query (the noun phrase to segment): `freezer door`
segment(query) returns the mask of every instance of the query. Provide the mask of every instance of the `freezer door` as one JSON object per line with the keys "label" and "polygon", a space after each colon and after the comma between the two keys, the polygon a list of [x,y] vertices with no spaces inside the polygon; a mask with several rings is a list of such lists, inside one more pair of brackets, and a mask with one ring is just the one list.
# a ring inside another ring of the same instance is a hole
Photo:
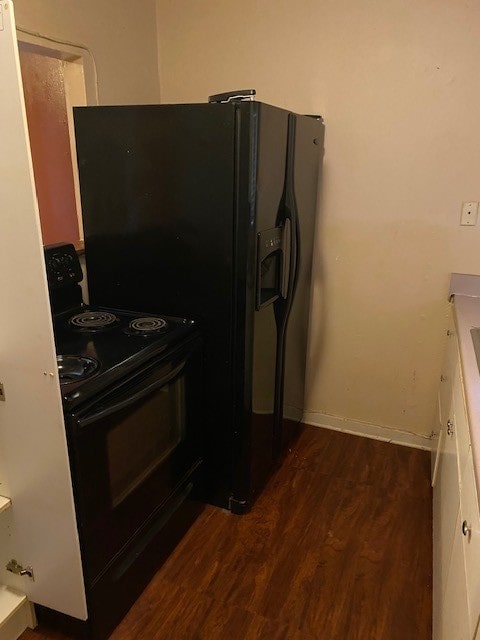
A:
{"label": "freezer door", "polygon": [[232,370],[233,277],[235,118],[235,106],[231,104],[198,104],[194,105],[154,105],[76,108],[75,117],[90,299],[93,304],[189,318],[197,321],[205,339],[205,376],[197,382],[204,385],[204,399],[207,416],[207,464],[211,501],[226,507],[231,489],[233,421],[234,408]]}
{"label": "freezer door", "polygon": [[284,264],[283,248],[284,226],[279,214],[283,207],[287,148],[288,112],[265,104],[238,104],[238,138],[237,175],[235,275],[236,303],[234,334],[235,338],[236,410],[237,417],[234,444],[234,471],[231,509],[237,512],[247,511],[272,470],[274,463],[273,451],[277,348],[277,325],[274,308],[275,301],[282,295]]}
{"label": "freezer door", "polygon": [[[234,330],[236,351],[235,362],[237,401],[237,430],[235,435],[233,493],[230,507],[237,512],[247,511],[293,437],[303,414],[312,257],[315,226],[319,161],[323,147],[323,124],[320,118],[297,115],[257,102],[255,106],[239,105],[238,109],[245,125],[245,112],[250,114],[249,126],[237,127],[243,136],[249,131],[249,141],[238,138],[237,149],[244,150],[238,157],[236,229],[236,312],[237,324]],[[255,239],[249,232],[253,226],[256,231]],[[250,167],[250,173],[244,170],[245,165]]]}

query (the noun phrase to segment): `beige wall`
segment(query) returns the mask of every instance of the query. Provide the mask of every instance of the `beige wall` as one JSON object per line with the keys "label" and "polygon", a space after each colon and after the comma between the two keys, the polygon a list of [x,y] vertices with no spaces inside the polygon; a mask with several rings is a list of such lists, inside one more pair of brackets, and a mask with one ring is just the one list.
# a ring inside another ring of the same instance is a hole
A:
{"label": "beige wall", "polygon": [[255,87],[261,100],[301,112],[323,114],[326,122],[326,148],[315,275],[316,291],[313,307],[309,410],[426,434],[431,431],[443,349],[449,273],[453,271],[480,273],[480,228],[459,227],[461,201],[480,199],[480,4],[471,0],[424,0],[420,2],[400,0],[223,0],[157,0],[162,102],[204,101],[209,94],[238,88]]}
{"label": "beige wall", "polygon": [[99,100],[100,104],[115,104],[150,103],[159,101],[158,62],[155,14],[155,0],[141,0],[137,2],[118,0],[111,2],[94,0],[14,0],[15,14],[17,25],[50,37],[73,41],[88,47],[94,55],[98,72]]}

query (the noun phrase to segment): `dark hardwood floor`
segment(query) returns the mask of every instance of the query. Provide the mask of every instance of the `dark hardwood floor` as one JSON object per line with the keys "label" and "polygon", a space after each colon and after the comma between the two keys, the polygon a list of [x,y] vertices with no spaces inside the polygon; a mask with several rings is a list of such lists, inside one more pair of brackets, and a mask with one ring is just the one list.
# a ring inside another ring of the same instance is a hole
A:
{"label": "dark hardwood floor", "polygon": [[[208,505],[110,638],[117,640],[431,640],[432,526],[430,475],[430,454],[421,451],[307,426],[249,515],[236,516]],[[42,628],[24,633],[20,640],[67,640],[65,636]]]}

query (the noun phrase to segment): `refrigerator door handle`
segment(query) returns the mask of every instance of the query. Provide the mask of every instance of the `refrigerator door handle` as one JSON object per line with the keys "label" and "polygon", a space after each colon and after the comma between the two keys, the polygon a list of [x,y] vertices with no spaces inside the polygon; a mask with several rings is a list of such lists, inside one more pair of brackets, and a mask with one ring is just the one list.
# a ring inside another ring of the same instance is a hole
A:
{"label": "refrigerator door handle", "polygon": [[288,136],[287,149],[287,161],[283,202],[280,215],[284,229],[282,283],[282,298],[288,301],[287,308],[287,316],[296,290],[298,275],[300,248],[300,238],[298,216],[298,210],[296,200],[294,184],[294,162],[296,123],[294,114],[289,114]]}
{"label": "refrigerator door handle", "polygon": [[291,243],[290,243],[292,254],[290,258],[290,279],[288,287],[288,295],[290,303],[290,308],[297,286],[299,261],[300,255],[300,239],[298,213],[295,191],[294,179],[295,157],[296,118],[294,114],[289,114],[288,143],[288,164],[286,184],[286,206],[290,213],[290,218],[292,226],[291,233]]}
{"label": "refrigerator door handle", "polygon": [[297,207],[294,184],[296,121],[294,114],[289,114],[288,128],[286,173],[283,200],[283,205],[281,213],[283,218],[285,249],[289,251],[287,260],[285,250],[283,254],[285,258],[284,294],[275,304],[275,313],[277,325],[277,351],[275,381],[275,396],[273,448],[273,458],[278,460],[282,447],[282,430],[285,364],[286,336],[288,321],[297,285],[299,270],[300,248],[300,234]]}
{"label": "refrigerator door handle", "polygon": [[282,272],[281,295],[284,300],[288,297],[288,287],[290,276],[290,266],[292,257],[291,242],[292,235],[291,220],[289,216],[285,220],[283,230],[282,264]]}

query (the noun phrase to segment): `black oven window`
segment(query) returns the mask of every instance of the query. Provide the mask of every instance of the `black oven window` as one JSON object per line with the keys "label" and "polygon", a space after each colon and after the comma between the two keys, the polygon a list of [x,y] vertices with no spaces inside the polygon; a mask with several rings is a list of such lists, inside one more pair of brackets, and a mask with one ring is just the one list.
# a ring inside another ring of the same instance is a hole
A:
{"label": "black oven window", "polygon": [[147,398],[132,406],[107,434],[107,450],[112,506],[117,506],[163,463],[184,438],[185,432],[184,376],[180,376],[172,383],[166,385]]}

